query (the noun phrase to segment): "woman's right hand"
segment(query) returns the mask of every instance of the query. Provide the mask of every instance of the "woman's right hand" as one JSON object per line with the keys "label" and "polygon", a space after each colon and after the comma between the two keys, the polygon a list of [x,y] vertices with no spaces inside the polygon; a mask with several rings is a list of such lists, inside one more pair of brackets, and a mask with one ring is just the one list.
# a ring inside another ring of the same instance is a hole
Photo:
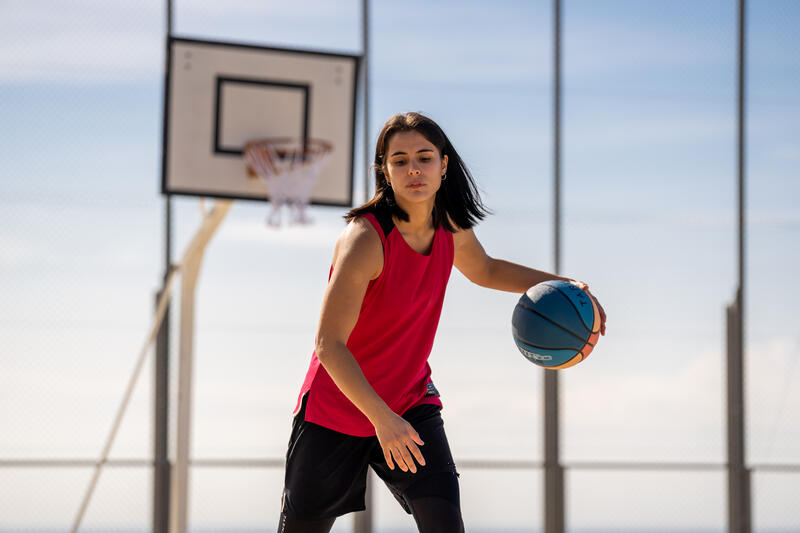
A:
{"label": "woman's right hand", "polygon": [[380,421],[374,425],[377,437],[382,448],[386,462],[390,469],[394,470],[394,462],[404,472],[410,471],[416,474],[417,468],[414,459],[421,465],[425,466],[425,461],[419,447],[425,445],[418,433],[405,419],[391,411],[387,411]]}

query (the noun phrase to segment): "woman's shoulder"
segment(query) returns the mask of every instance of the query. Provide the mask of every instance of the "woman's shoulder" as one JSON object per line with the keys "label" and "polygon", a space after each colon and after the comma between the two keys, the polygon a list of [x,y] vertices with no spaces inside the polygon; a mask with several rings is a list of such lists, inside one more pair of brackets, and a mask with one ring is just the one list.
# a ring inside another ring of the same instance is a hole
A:
{"label": "woman's shoulder", "polygon": [[371,243],[380,245],[381,241],[377,229],[374,224],[369,218],[367,214],[354,217],[346,226],[339,237],[338,242],[343,243],[347,243],[351,245],[368,245]]}
{"label": "woman's shoulder", "polygon": [[352,262],[350,261],[373,263],[377,266],[383,266],[383,245],[377,230],[366,216],[361,215],[352,219],[347,225],[338,238],[335,246],[333,264],[343,261]]}
{"label": "woman's shoulder", "polygon": [[463,245],[476,239],[475,235],[472,228],[461,228],[452,218],[448,216],[448,220],[453,230],[447,232],[452,234],[453,244],[455,250],[458,250]]}
{"label": "woman's shoulder", "polygon": [[379,206],[374,206],[373,208],[356,216],[351,222],[361,219],[363,224],[365,222],[372,225],[373,228],[383,236],[382,240],[388,238],[395,225],[392,216],[392,211],[387,208]]}
{"label": "woman's shoulder", "polygon": [[337,265],[351,271],[358,271],[362,272],[371,279],[377,278],[383,270],[384,254],[382,241],[376,229],[366,217],[360,216],[354,218],[349,222],[337,241],[332,262],[335,270]]}

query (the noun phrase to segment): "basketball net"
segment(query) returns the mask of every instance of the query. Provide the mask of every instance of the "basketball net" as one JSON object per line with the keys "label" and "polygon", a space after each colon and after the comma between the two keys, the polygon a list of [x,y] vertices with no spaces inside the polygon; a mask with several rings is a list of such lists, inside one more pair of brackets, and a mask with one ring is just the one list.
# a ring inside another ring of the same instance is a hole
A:
{"label": "basketball net", "polygon": [[304,142],[299,139],[277,138],[268,138],[250,141],[244,145],[244,154],[250,176],[259,176],[267,186],[271,202],[271,208],[267,220],[267,224],[274,227],[280,227],[282,207],[286,206],[289,212],[289,222],[293,224],[308,224],[312,222],[306,212],[309,202],[312,188],[334,147],[326,141],[308,139]]}

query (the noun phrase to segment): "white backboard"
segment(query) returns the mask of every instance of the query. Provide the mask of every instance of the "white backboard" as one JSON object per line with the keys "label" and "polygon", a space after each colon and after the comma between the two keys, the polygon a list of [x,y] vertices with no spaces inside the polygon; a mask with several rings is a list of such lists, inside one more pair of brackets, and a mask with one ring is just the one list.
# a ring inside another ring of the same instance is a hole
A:
{"label": "white backboard", "polygon": [[248,175],[242,152],[246,141],[270,137],[286,137],[323,140],[333,144],[333,150],[312,190],[311,203],[323,205],[352,206],[355,105],[359,56],[315,51],[271,48],[241,44],[171,38],[168,43],[168,58],[164,118],[164,152],[162,175],[162,193],[268,201],[268,192],[263,182]]}

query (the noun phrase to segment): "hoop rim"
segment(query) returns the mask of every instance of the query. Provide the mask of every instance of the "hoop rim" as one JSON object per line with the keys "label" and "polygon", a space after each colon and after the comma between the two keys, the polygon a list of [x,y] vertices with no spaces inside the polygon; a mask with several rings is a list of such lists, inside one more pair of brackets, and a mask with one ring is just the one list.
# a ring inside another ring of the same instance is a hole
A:
{"label": "hoop rim", "polygon": [[[288,137],[269,137],[265,138],[259,138],[248,141],[244,144],[243,151],[246,152],[250,149],[265,149],[269,147],[281,148],[289,152],[297,154],[302,152],[304,154],[318,152],[323,153],[332,151],[333,147],[332,143],[321,139],[309,138],[305,140],[300,138]],[[293,146],[297,148],[287,148],[286,145]]]}
{"label": "hoop rim", "polygon": [[[268,173],[272,175],[281,173],[275,169],[276,163],[288,157],[294,162],[300,161],[300,166],[310,170],[316,162],[321,160],[333,151],[333,144],[326,140],[311,138],[305,140],[293,137],[267,137],[250,140],[243,145],[243,153],[246,164],[246,170],[249,178],[254,179],[259,177],[259,170],[253,167],[253,160],[262,162],[271,167]],[[273,161],[273,152],[278,156],[277,161]]]}

